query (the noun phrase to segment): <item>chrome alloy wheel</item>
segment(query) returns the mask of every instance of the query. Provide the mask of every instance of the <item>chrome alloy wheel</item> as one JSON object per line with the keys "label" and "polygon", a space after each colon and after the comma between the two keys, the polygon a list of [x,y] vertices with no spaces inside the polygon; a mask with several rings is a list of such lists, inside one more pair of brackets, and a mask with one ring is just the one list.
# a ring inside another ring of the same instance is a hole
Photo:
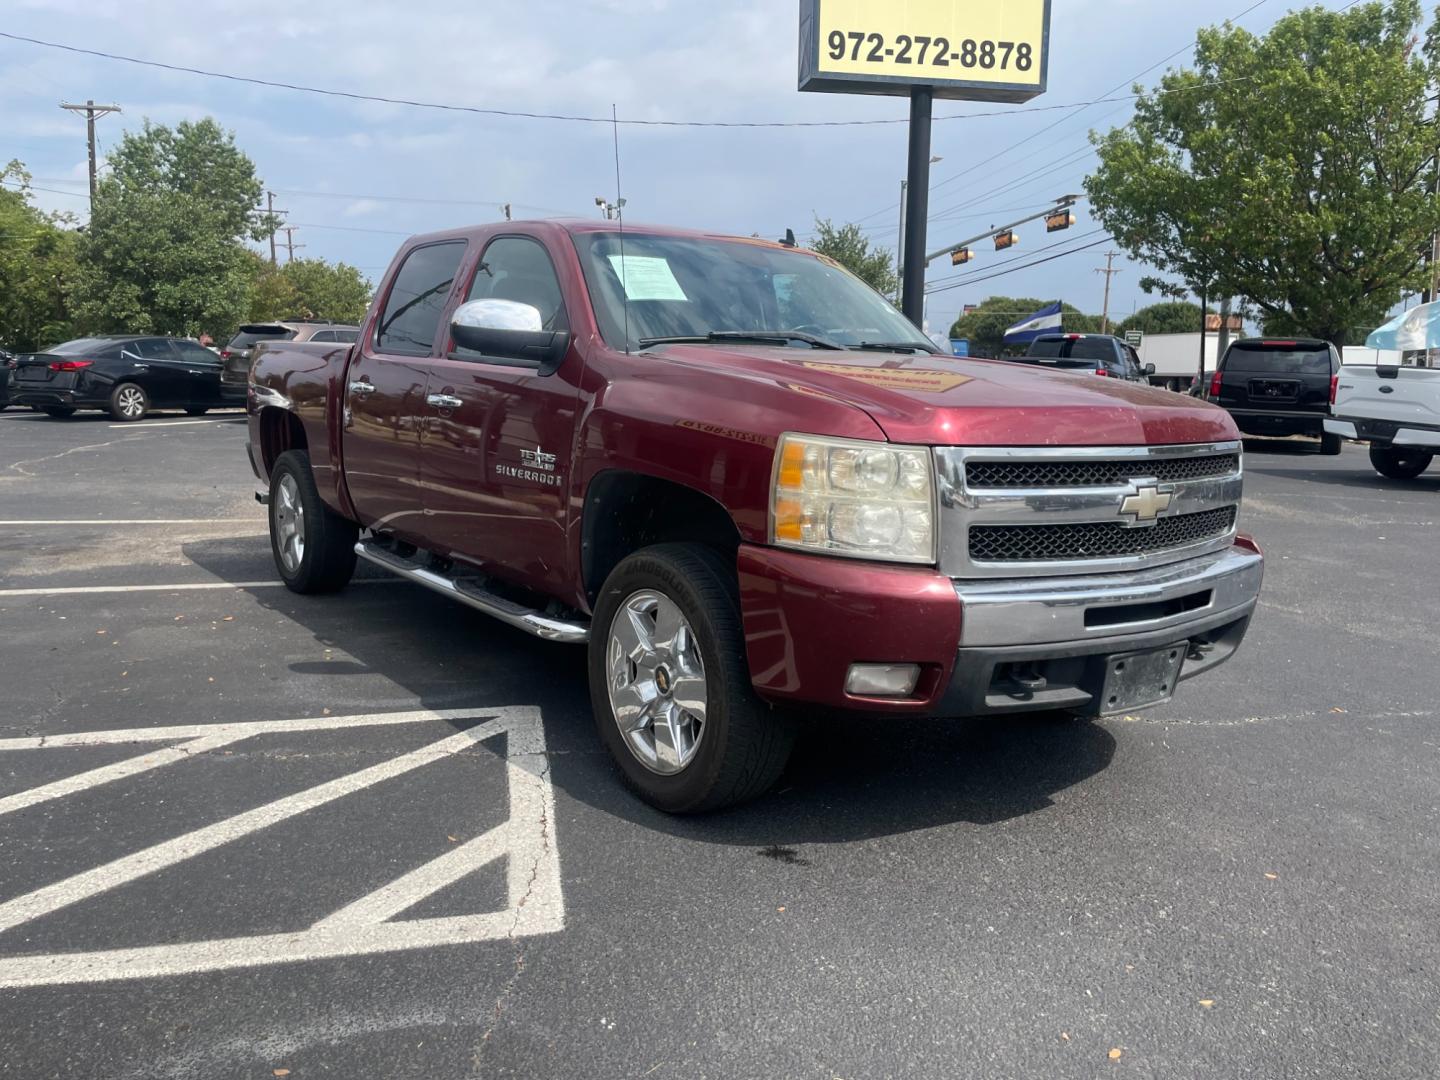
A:
{"label": "chrome alloy wheel", "polygon": [[285,570],[290,574],[297,573],[303,560],[305,548],[304,507],[295,477],[287,472],[279,479],[272,505],[272,525],[276,539],[276,545]]}
{"label": "chrome alloy wheel", "polygon": [[637,760],[648,769],[663,776],[679,773],[692,762],[704,736],[706,722],[707,686],[698,643],[690,625],[674,601],[656,591],[642,590],[625,599],[610,625],[606,653],[609,702],[624,741]]}
{"label": "chrome alloy wheel", "polygon": [[120,412],[126,417],[132,419],[137,418],[143,414],[145,407],[144,393],[136,386],[124,386],[119,391],[116,398],[116,403]]}

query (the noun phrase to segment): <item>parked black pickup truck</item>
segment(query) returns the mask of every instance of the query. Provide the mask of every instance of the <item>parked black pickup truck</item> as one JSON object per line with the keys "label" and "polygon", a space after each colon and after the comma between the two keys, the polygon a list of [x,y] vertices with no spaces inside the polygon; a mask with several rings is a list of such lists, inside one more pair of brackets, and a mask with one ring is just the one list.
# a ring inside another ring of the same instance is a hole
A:
{"label": "parked black pickup truck", "polygon": [[1324,423],[1329,413],[1334,381],[1341,367],[1340,355],[1330,343],[1313,339],[1242,339],[1232,344],[1220,360],[1211,380],[1208,398],[1229,412],[1242,433],[1257,436],[1312,436],[1321,439],[1321,452],[1331,456],[1341,453],[1342,437],[1325,431]]}

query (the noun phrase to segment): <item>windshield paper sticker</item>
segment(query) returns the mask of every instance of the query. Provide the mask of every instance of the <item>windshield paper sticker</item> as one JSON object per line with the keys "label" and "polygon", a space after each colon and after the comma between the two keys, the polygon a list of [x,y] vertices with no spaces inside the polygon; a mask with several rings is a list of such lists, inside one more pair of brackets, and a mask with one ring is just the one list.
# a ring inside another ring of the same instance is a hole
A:
{"label": "windshield paper sticker", "polygon": [[628,299],[634,301],[688,301],[688,297],[676,279],[667,260],[663,257],[641,256],[623,256],[613,254],[608,257],[612,267],[621,280]]}

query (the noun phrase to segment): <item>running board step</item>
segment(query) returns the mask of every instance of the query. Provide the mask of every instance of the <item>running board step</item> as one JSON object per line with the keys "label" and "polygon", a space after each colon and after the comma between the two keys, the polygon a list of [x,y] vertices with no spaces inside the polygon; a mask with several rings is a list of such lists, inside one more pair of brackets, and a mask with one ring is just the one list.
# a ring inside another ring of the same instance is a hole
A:
{"label": "running board step", "polygon": [[490,592],[477,582],[447,577],[371,542],[363,540],[354,545],[357,555],[407,579],[491,616],[507,624],[549,641],[582,644],[590,640],[588,623],[557,618]]}

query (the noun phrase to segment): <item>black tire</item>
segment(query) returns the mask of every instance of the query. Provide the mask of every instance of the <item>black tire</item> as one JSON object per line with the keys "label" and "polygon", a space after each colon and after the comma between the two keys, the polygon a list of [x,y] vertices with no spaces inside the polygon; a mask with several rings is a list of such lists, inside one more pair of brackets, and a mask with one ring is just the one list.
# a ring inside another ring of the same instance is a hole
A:
{"label": "black tire", "polygon": [[1323,456],[1338,456],[1342,453],[1343,443],[1342,435],[1326,432],[1321,435],[1320,451]]}
{"label": "black tire", "polygon": [[51,418],[61,419],[73,416],[77,410],[75,407],[62,406],[43,406],[38,409]]}
{"label": "black tire", "polygon": [[1369,452],[1371,462],[1376,471],[1387,478],[1405,480],[1413,479],[1425,472],[1432,462],[1434,455],[1432,451],[1400,447],[1379,447],[1372,445]]}
{"label": "black tire", "polygon": [[[307,452],[292,450],[281,454],[270,473],[269,527],[274,561],[282,580],[291,591],[302,594],[316,594],[336,592],[345,587],[353,576],[357,558],[355,548],[359,530],[357,525],[331,510],[321,499],[315,484]],[[294,524],[301,541],[298,551],[284,537],[286,524]],[[296,516],[289,506],[297,500],[302,512]]]}
{"label": "black tire", "polygon": [[209,406],[191,406],[185,408],[184,411],[187,416],[196,417],[204,416],[209,410]]}
{"label": "black tire", "polygon": [[[716,810],[758,797],[776,783],[789,757],[795,734],[794,719],[762,702],[754,692],[747,665],[734,563],[704,545],[676,543],[645,548],[621,562],[604,584],[596,606],[589,649],[589,676],[593,708],[600,737],[632,789],[648,803],[668,813],[691,814]],[[657,593],[671,601],[689,624],[703,667],[706,697],[705,719],[691,759],[680,771],[662,775],[646,766],[624,737],[610,700],[607,652],[616,615],[627,601],[643,591]]]}
{"label": "black tire", "polygon": [[108,410],[112,418],[117,422],[132,422],[141,420],[149,413],[151,405],[148,394],[139,384],[132,382],[120,382],[114,386],[109,397]]}

